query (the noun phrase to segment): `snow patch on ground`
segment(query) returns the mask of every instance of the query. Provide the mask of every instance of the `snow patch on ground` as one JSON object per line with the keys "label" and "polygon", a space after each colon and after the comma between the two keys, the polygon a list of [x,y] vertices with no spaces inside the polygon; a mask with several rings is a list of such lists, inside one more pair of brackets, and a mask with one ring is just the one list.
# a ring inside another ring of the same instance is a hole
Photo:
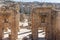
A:
{"label": "snow patch on ground", "polygon": [[[18,39],[21,40],[22,40],[22,38],[30,34],[31,34],[31,30],[25,29],[21,29],[19,33],[18,31]],[[44,35],[45,32],[40,32],[44,30],[42,30],[37,31],[42,33],[38,33],[38,37],[45,37],[45,33]],[[4,32],[4,38],[7,38],[9,36],[9,32]],[[7,34],[6,35],[6,33],[7,33]]]}
{"label": "snow patch on ground", "polygon": [[[19,30],[21,31],[19,32],[18,33],[18,40],[22,40],[22,38],[30,34],[32,34],[31,30],[30,29],[26,29],[25,27],[25,29],[23,28]],[[24,26],[22,27],[28,26],[28,20],[26,18],[24,22],[19,22],[19,26]],[[38,37],[45,37],[45,32],[42,30],[38,30],[39,34],[38,32]],[[8,31],[6,32],[4,32],[4,37],[2,38],[7,38],[8,37],[10,32],[12,31],[8,29]]]}

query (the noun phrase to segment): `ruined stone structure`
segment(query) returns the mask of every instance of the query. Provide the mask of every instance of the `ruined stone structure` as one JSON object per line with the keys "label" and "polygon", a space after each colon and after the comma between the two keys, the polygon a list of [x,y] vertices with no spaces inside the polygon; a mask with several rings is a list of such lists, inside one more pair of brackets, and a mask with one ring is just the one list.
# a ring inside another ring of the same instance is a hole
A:
{"label": "ruined stone structure", "polygon": [[[33,40],[38,40],[38,28],[40,27],[44,27],[45,31],[46,36],[45,34],[45,40],[60,40],[60,11],[52,8],[53,7],[35,7],[37,8],[33,8],[31,14],[31,20],[32,26],[31,24],[32,30],[31,28],[32,34],[32,36]],[[19,21],[20,17],[18,16],[20,16],[19,11],[19,6],[18,8],[19,5],[11,3],[9,4],[7,4],[0,7],[0,40],[4,39],[3,38],[3,33],[5,29],[7,31],[8,28],[10,28],[11,32],[9,36],[9,40],[17,40],[19,28]]]}
{"label": "ruined stone structure", "polygon": [[[7,6],[6,5],[4,5],[0,7],[0,40],[2,40],[3,37],[3,33],[5,28],[7,30],[7,28],[10,28],[11,31],[11,33],[9,38],[10,38],[10,40],[17,40],[17,36],[18,36],[18,27],[19,27],[19,16],[21,15],[19,14],[19,6],[17,6],[16,4],[12,4],[12,5],[11,4]],[[13,7],[13,6],[15,6]],[[15,7],[15,8],[14,8]]]}
{"label": "ruined stone structure", "polygon": [[45,35],[46,34],[45,36],[45,40],[60,40],[60,33],[59,35],[60,31],[60,24],[59,26],[60,20],[60,11],[56,10],[51,7],[35,7],[37,8],[33,8],[31,14],[32,20],[31,18],[32,26],[31,24],[32,30],[31,29],[32,33],[33,40],[38,40],[38,27],[45,27],[45,33],[46,31]]}

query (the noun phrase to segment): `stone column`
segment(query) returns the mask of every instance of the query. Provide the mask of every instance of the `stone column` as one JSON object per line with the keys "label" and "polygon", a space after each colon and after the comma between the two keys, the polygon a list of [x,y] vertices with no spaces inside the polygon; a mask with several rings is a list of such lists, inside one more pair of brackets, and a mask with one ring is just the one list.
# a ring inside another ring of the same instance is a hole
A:
{"label": "stone column", "polygon": [[31,16],[32,18],[31,22],[32,20],[32,31],[31,29],[32,33],[33,40],[38,40],[38,26],[37,21],[39,20],[35,19],[37,16],[37,14],[36,16],[33,12]]}
{"label": "stone column", "polygon": [[19,12],[16,16],[16,24],[18,32],[20,31],[19,23],[20,19],[20,14]]}
{"label": "stone column", "polygon": [[56,19],[57,15],[56,17],[57,13],[56,11],[53,11],[52,16],[52,40],[56,40]]}
{"label": "stone column", "polygon": [[15,15],[13,15],[11,21],[11,26],[12,24],[11,29],[11,39],[9,40],[17,40],[18,32],[16,22],[17,22],[16,19]]}
{"label": "stone column", "polygon": [[3,36],[3,19],[0,15],[0,40],[2,40]]}
{"label": "stone column", "polygon": [[60,12],[57,13],[56,22],[56,40],[60,40]]}
{"label": "stone column", "polygon": [[47,23],[46,34],[46,40],[52,40],[52,28],[51,21],[52,23],[51,18],[51,13],[49,13],[47,19]]}

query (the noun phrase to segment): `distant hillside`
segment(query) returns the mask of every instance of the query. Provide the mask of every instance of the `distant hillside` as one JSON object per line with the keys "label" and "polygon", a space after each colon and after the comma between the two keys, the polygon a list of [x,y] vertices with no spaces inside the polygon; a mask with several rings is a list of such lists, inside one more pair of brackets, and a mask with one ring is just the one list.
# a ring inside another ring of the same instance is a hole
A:
{"label": "distant hillside", "polygon": [[40,6],[40,7],[45,6],[50,6],[56,9],[60,10],[60,3],[53,3],[41,2],[36,2],[38,1],[32,2],[21,2],[9,1],[3,1],[5,2],[0,2],[0,4],[4,3],[2,4],[9,4],[7,5],[11,4],[15,3],[13,4],[18,3],[16,4],[20,5],[20,12],[23,13],[28,13],[28,15],[31,11],[32,6],[33,7]]}
{"label": "distant hillside", "polygon": [[32,6],[34,7],[38,6],[42,7],[43,6],[50,6],[56,9],[60,10],[60,3],[53,3],[41,2],[18,2],[20,3],[20,7],[21,11],[25,13],[26,11],[26,13],[30,13]]}

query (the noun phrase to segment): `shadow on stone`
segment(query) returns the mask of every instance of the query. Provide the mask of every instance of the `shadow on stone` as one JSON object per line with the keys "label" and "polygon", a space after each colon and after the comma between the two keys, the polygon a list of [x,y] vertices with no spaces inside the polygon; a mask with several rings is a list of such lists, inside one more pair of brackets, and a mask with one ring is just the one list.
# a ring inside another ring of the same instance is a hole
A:
{"label": "shadow on stone", "polygon": [[39,40],[45,40],[45,38],[44,37],[40,37],[40,38],[37,39]]}
{"label": "shadow on stone", "polygon": [[[30,35],[25,36],[22,40],[33,40],[32,34],[28,34]],[[45,40],[45,38],[44,37],[40,37],[40,38],[37,39],[39,40]]]}

